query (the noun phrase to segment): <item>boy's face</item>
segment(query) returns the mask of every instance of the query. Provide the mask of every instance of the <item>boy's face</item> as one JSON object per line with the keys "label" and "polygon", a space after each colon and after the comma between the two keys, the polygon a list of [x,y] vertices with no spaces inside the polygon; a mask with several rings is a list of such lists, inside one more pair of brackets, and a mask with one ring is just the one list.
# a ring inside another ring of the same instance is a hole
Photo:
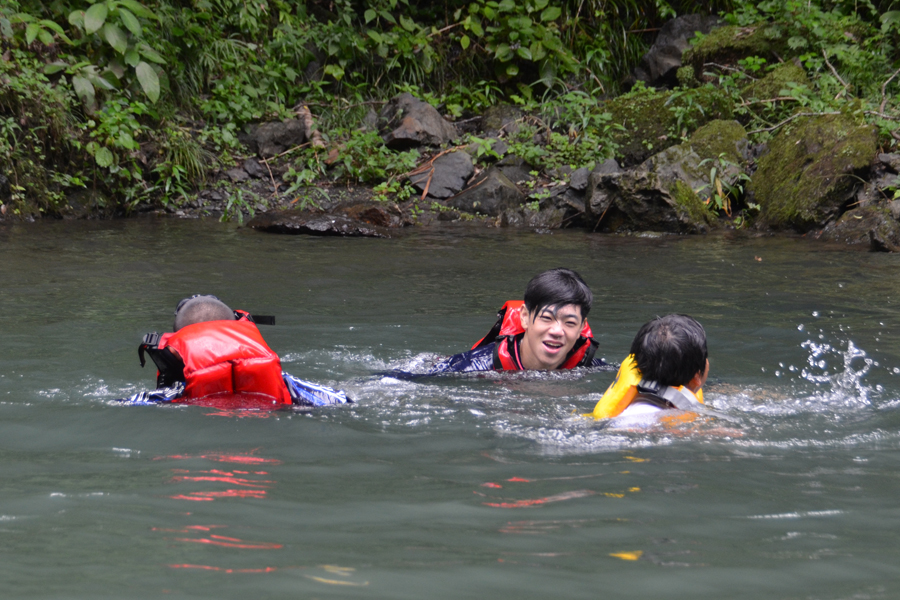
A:
{"label": "boy's face", "polygon": [[558,368],[564,361],[578,339],[583,326],[583,320],[580,306],[570,305],[543,307],[535,316],[523,305],[520,309],[521,324],[525,331],[520,347],[522,366],[527,369],[550,370]]}

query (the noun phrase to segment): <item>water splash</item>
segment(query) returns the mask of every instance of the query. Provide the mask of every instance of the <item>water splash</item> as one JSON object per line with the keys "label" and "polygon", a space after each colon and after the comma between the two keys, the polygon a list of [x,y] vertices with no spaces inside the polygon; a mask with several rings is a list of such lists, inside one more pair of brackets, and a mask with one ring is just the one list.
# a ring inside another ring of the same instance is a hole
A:
{"label": "water splash", "polygon": [[[814,394],[817,398],[830,404],[837,403],[846,405],[867,406],[871,404],[870,395],[879,389],[863,384],[863,379],[873,366],[878,366],[877,362],[867,356],[866,352],[849,340],[845,351],[826,343],[807,340],[800,346],[810,351],[807,360],[808,367],[802,369],[800,373],[801,377],[817,386],[827,386],[827,390]],[[831,371],[828,364],[831,357],[837,358],[840,363],[839,370]]]}

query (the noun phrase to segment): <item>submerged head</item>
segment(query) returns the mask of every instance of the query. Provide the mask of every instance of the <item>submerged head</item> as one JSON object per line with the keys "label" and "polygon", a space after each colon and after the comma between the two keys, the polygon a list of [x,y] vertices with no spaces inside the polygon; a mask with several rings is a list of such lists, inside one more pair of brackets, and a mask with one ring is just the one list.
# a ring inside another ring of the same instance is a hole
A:
{"label": "submerged head", "polygon": [[568,269],[558,268],[543,272],[530,280],[525,291],[524,304],[520,309],[521,324],[525,331],[520,345],[522,365],[527,369],[556,369],[562,364],[578,339],[585,320],[592,306],[593,297],[590,289],[577,272]]}
{"label": "submerged head", "polygon": [[203,322],[219,320],[235,320],[234,311],[213,295],[196,295],[180,301],[176,308],[174,326],[174,332],[186,326]]}
{"label": "submerged head", "polygon": [[709,368],[706,335],[702,325],[694,319],[686,315],[673,314],[655,318],[642,326],[635,337],[630,350],[643,377],[667,386],[686,386],[694,392],[705,383]]}

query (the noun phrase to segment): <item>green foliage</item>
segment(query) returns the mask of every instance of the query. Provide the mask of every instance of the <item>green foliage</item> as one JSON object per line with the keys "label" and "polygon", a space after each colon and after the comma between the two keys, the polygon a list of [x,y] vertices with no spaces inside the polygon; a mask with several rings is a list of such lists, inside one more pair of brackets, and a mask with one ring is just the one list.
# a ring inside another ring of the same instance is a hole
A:
{"label": "green foliage", "polygon": [[355,183],[364,183],[377,182],[406,173],[415,168],[419,155],[417,151],[394,152],[385,147],[378,133],[370,131],[353,130],[337,133],[343,139],[339,160],[332,165],[334,179]]}

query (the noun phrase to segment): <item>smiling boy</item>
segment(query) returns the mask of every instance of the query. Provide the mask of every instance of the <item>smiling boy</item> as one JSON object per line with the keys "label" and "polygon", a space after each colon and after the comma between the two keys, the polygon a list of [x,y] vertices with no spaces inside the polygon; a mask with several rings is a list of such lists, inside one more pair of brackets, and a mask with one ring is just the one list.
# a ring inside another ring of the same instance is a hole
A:
{"label": "smiling boy", "polygon": [[498,370],[544,370],[567,369],[584,366],[607,366],[603,360],[594,358],[597,346],[586,319],[592,305],[593,297],[591,291],[578,273],[566,268],[557,268],[542,273],[531,279],[527,285],[523,301],[507,301],[498,313],[498,319],[491,331],[468,351],[453,356],[434,365],[428,374]]}

